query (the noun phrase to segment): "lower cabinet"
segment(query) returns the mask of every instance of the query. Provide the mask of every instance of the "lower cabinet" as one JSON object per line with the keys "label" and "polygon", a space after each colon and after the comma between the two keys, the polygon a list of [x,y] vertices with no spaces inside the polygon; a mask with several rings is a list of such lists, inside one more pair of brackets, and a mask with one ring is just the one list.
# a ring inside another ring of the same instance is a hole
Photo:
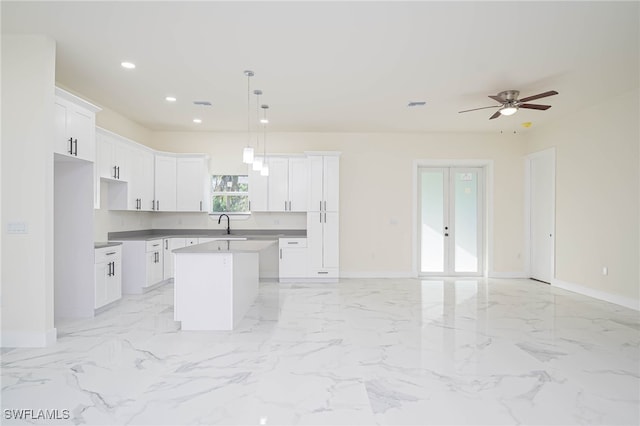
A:
{"label": "lower cabinet", "polygon": [[279,281],[283,281],[301,279],[308,277],[308,263],[307,238],[279,238]]}
{"label": "lower cabinet", "polygon": [[148,289],[164,281],[164,258],[163,239],[156,239],[147,241],[142,240],[128,241],[122,241],[122,283],[123,293],[128,294],[142,294]]}
{"label": "lower cabinet", "polygon": [[163,279],[170,279],[174,277],[175,263],[175,255],[171,252],[176,249],[186,247],[186,238],[165,238],[163,241],[164,254],[163,259],[164,265],[164,270]]}
{"label": "lower cabinet", "polygon": [[120,299],[122,295],[122,248],[118,246],[95,249],[95,289],[94,308],[98,309]]}

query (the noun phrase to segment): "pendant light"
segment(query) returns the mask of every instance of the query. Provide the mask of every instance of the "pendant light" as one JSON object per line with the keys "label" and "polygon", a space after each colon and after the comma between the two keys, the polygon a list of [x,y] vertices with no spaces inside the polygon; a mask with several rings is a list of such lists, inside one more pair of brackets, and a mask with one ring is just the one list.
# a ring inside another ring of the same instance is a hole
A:
{"label": "pendant light", "polygon": [[260,171],[261,176],[269,176],[269,172],[268,161],[266,154],[266,147],[267,139],[266,135],[268,130],[266,130],[268,121],[267,116],[267,110],[269,106],[265,104],[261,106],[264,114],[261,122],[263,125],[263,133],[264,131],[263,140],[263,154],[264,162],[262,166],[261,173]]}
{"label": "pendant light", "polygon": [[250,78],[254,76],[254,72],[249,70],[245,70],[244,73],[247,77],[247,145],[243,151],[243,162],[247,164],[252,164],[254,160],[254,150],[251,146],[251,138],[250,115]]}
{"label": "pendant light", "polygon": [[[253,171],[261,171],[263,164],[263,159],[257,156],[254,156],[252,167]],[[260,97],[262,94],[262,90],[254,90],[254,94],[256,95],[256,116],[258,122],[261,115],[259,113]],[[260,134],[259,129],[256,133],[256,154],[260,155],[259,154],[259,140]]]}

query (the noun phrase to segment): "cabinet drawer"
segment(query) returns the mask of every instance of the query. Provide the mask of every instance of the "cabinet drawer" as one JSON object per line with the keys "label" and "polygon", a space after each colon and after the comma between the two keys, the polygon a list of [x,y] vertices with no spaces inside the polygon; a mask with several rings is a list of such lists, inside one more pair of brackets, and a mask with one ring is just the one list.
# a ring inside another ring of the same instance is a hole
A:
{"label": "cabinet drawer", "polygon": [[161,238],[157,240],[146,241],[146,252],[150,252],[155,251],[162,250],[163,246]]}
{"label": "cabinet drawer", "polygon": [[279,241],[279,247],[280,249],[289,248],[306,248],[307,246],[307,238],[280,238]]}
{"label": "cabinet drawer", "polygon": [[122,250],[121,246],[115,246],[113,247],[108,247],[97,249],[95,251],[95,264],[103,263],[121,259]]}

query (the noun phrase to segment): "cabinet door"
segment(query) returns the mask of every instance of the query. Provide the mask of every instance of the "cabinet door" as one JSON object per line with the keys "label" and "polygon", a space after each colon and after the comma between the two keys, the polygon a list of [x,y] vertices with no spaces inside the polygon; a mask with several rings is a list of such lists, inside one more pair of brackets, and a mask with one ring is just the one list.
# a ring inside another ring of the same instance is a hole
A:
{"label": "cabinet door", "polygon": [[205,158],[177,158],[176,170],[177,190],[176,203],[177,211],[205,211],[205,198],[204,190],[206,178],[205,165]]}
{"label": "cabinet door", "polygon": [[61,154],[70,156],[72,151],[72,145],[67,134],[67,116],[68,104],[62,100],[56,99],[54,117],[55,122],[54,137],[54,152]]}
{"label": "cabinet door", "polygon": [[[268,211],[268,177],[260,175],[260,171],[253,171],[250,164],[248,167],[249,189],[250,209],[251,211],[260,212]],[[271,164],[271,159],[269,159],[269,167]]]}
{"label": "cabinet door", "polygon": [[67,133],[68,137],[73,139],[73,155],[78,158],[93,162],[95,161],[95,114],[80,107],[74,105],[70,105],[67,111]]}
{"label": "cabinet door", "polygon": [[335,212],[339,210],[339,157],[335,156],[324,156],[323,173],[323,197],[325,204],[323,204],[323,209],[327,211],[331,211]]}
{"label": "cabinet door", "polygon": [[131,147],[124,142],[114,140],[113,143],[114,146],[113,151],[113,163],[110,170],[115,179],[118,180],[128,182],[130,178],[130,169],[137,166],[131,162],[131,166],[130,168]]}
{"label": "cabinet door", "polygon": [[323,196],[323,156],[310,156],[308,160],[309,162],[309,193],[308,198],[309,202],[308,207],[308,211],[318,211],[323,210],[322,201],[324,201]]}
{"label": "cabinet door", "polygon": [[121,278],[122,264],[121,259],[122,258],[118,257],[111,260],[112,264],[112,275],[108,277],[107,282],[107,303],[110,303],[120,299],[122,296],[122,282]]}
{"label": "cabinet door", "polygon": [[279,255],[279,275],[280,279],[303,278],[307,277],[307,248],[281,248]]}
{"label": "cabinet door", "polygon": [[114,144],[112,140],[109,136],[99,133],[96,135],[96,157],[97,173],[99,178],[104,178],[113,179],[115,178],[114,174],[115,172],[113,168],[115,164],[114,161]]}
{"label": "cabinet door", "polygon": [[154,158],[152,153],[143,149],[132,147],[130,150],[130,162],[136,166],[131,168],[131,175],[129,181],[129,205],[131,210],[137,210],[152,211],[152,205],[154,190],[153,184],[154,180]]}
{"label": "cabinet door", "polygon": [[269,161],[268,192],[268,211],[288,211],[288,158],[271,157]]}
{"label": "cabinet door", "polygon": [[307,242],[308,264],[309,268],[314,269],[319,269],[323,267],[323,223],[322,223],[324,212],[307,212]]}
{"label": "cabinet door", "polygon": [[186,246],[186,242],[185,238],[169,238],[164,240],[163,245],[164,250],[163,259],[163,271],[164,269],[163,278],[166,280],[174,277],[175,273],[175,259],[172,250]]}
{"label": "cabinet door", "polygon": [[338,212],[325,212],[323,215],[323,234],[322,238],[323,242],[323,268],[339,268],[339,223]]}
{"label": "cabinet door", "polygon": [[176,158],[172,156],[155,155],[155,211],[176,211]]}
{"label": "cabinet door", "polygon": [[94,308],[98,308],[105,305],[107,302],[107,290],[108,270],[107,262],[103,262],[95,264],[95,287]]}
{"label": "cabinet door", "polygon": [[290,211],[299,212],[306,212],[308,202],[307,198],[308,194],[308,176],[309,170],[307,158],[294,158],[289,158],[288,188],[289,192],[288,200],[289,200]]}
{"label": "cabinet door", "polygon": [[164,269],[163,271],[162,252],[160,251],[152,251],[146,253],[146,280],[145,287],[149,287],[162,281],[163,277]]}

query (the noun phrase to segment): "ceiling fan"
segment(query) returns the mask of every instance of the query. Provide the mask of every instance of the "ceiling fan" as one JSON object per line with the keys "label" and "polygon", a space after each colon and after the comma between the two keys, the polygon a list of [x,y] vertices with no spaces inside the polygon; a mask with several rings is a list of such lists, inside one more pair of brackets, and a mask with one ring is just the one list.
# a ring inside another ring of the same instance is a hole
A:
{"label": "ceiling fan", "polygon": [[484,109],[491,108],[501,108],[488,119],[494,119],[502,115],[512,115],[517,112],[519,108],[542,110],[546,110],[550,108],[550,105],[531,104],[526,102],[558,94],[558,92],[553,90],[520,99],[518,97],[520,92],[516,90],[506,90],[494,95],[487,96],[501,104],[502,105],[490,106],[460,111],[458,112],[461,113]]}

